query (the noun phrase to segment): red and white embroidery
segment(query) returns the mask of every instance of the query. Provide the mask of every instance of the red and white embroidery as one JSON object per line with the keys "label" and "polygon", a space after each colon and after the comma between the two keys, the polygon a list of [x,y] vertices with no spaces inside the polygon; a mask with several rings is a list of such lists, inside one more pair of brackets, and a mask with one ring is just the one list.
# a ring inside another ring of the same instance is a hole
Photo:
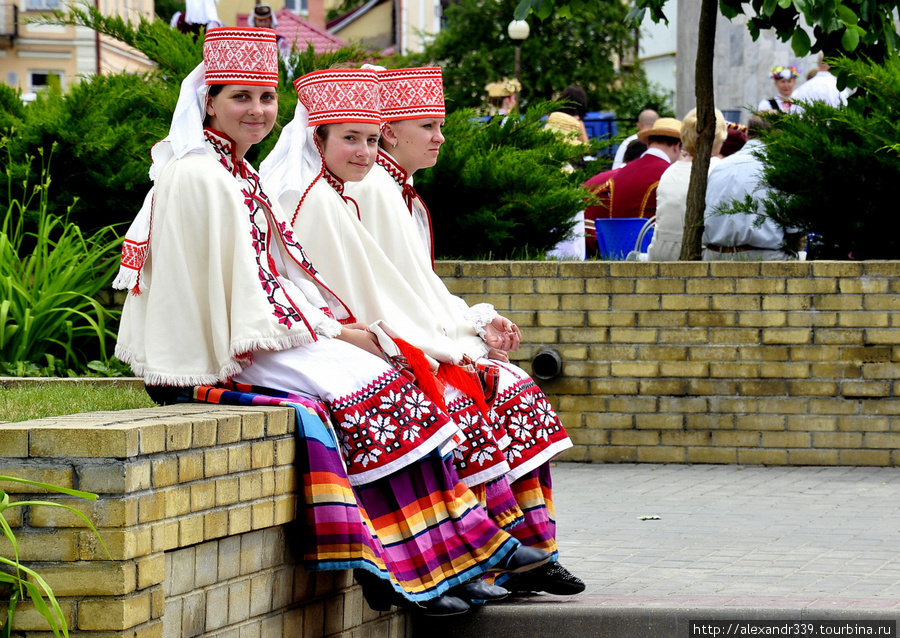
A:
{"label": "red and white embroidery", "polygon": [[206,66],[206,84],[239,84],[278,87],[278,57],[275,31],[270,29],[231,27],[211,28],[206,35],[203,48],[204,62]]}
{"label": "red and white embroidery", "polygon": [[309,111],[309,126],[345,122],[359,122],[380,124],[381,120],[378,83],[375,71],[363,69],[316,70],[296,80],[294,84],[300,101]]}
{"label": "red and white embroidery", "polygon": [[479,478],[475,482],[483,482],[486,475],[495,478],[509,469],[503,452],[501,438],[505,439],[505,433],[502,429],[495,413],[491,410],[487,418],[482,414],[471,398],[464,395],[448,404],[448,411],[462,431],[466,441],[453,450],[455,468],[463,482],[472,477]]}
{"label": "red and white embroidery", "polygon": [[422,118],[445,118],[445,110],[441,67],[423,67],[394,70],[383,70],[378,72],[382,117],[387,122],[399,120]]}
{"label": "red and white embroidery", "polygon": [[383,468],[399,461],[448,424],[452,425],[449,417],[441,412],[413,385],[400,376],[395,370],[389,370],[371,384],[352,395],[335,400],[329,406],[337,428],[343,455],[348,465],[348,474],[352,475]]}
{"label": "red and white embroidery", "polygon": [[149,250],[149,240],[141,242],[134,242],[126,239],[123,244],[121,255],[121,264],[123,267],[138,271],[142,268]]}
{"label": "red and white embroidery", "polygon": [[524,377],[499,393],[494,406],[500,421],[512,441],[505,451],[508,463],[513,468],[523,465],[549,448],[557,447],[567,440],[568,436],[558,417],[543,393],[530,378]]}

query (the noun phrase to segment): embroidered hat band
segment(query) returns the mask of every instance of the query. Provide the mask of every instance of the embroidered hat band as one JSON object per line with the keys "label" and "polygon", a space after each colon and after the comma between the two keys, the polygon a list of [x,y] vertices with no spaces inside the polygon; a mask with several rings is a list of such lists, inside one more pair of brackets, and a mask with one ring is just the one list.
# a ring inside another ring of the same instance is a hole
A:
{"label": "embroidered hat band", "polygon": [[337,69],[314,71],[297,79],[294,83],[299,99],[309,112],[309,126],[324,124],[347,122],[381,123],[378,83],[375,70],[366,69]]}
{"label": "embroidered hat band", "polygon": [[446,114],[442,81],[442,71],[440,67],[422,67],[393,70],[381,70],[377,72],[379,82],[382,116],[383,120],[388,121],[423,118],[444,118]]}
{"label": "embroidered hat band", "polygon": [[278,55],[275,31],[270,29],[242,27],[220,27],[207,31],[203,47],[203,55],[206,68],[206,84],[235,84],[276,87],[278,83]]}

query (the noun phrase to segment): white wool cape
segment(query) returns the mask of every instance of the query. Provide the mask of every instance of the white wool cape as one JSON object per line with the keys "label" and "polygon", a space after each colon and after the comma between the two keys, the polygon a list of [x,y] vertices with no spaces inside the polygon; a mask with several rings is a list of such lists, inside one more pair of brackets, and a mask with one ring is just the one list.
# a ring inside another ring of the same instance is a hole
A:
{"label": "white wool cape", "polygon": [[[464,327],[445,323],[417,297],[358,220],[355,205],[345,201],[323,177],[312,186],[294,220],[293,229],[311,259],[332,288],[358,319],[367,323],[383,320],[400,337],[418,348],[438,362],[459,363],[468,352],[457,340],[459,330]],[[300,200],[295,191],[287,191],[278,199],[285,211],[295,211]],[[476,342],[472,354],[481,354],[477,346],[482,342],[476,337],[473,327],[469,326],[469,334]]]}
{"label": "white wool cape", "polygon": [[[347,184],[346,195],[356,201],[359,208],[359,218],[362,225],[407,284],[444,326],[449,326],[448,334],[459,342],[469,356],[476,360],[489,351],[479,334],[483,326],[495,318],[498,314],[490,304],[482,303],[469,307],[464,300],[451,294],[444,283],[433,269],[428,248],[424,245],[415,220],[408,211],[399,186],[391,175],[377,163],[362,181]],[[393,317],[386,320],[394,326]]]}
{"label": "white wool cape", "polygon": [[[297,252],[286,249],[272,228],[271,219],[286,223],[276,203],[263,224],[270,242],[259,255],[242,187],[249,188],[220,163],[220,157],[209,144],[205,153],[188,153],[180,159],[171,158],[158,173],[152,197],[152,230],[149,255],[143,269],[143,294],[128,294],[120,324],[116,356],[127,363],[147,384],[184,386],[215,383],[228,379],[249,364],[253,350],[278,350],[299,346],[317,340],[316,333],[332,336],[341,330],[339,324],[322,310],[329,307],[336,319],[351,320],[346,308],[321,283],[310,278],[297,263]],[[267,284],[268,292],[261,277],[268,266],[268,250],[281,251],[278,260],[288,264],[287,277],[296,281],[298,287]],[[292,321],[276,316],[277,306],[294,309]]]}

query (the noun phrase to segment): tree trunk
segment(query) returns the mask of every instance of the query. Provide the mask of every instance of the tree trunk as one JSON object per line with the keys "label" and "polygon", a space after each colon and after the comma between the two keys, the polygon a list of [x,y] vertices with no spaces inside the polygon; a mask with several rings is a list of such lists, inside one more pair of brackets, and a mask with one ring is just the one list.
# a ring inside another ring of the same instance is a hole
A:
{"label": "tree trunk", "polygon": [[680,260],[692,261],[700,260],[702,253],[702,240],[708,170],[715,130],[715,106],[713,84],[713,59],[718,8],[718,0],[702,0],[700,14],[695,73],[696,78],[695,91],[697,113],[698,137],[697,146],[693,159],[686,204],[685,221]]}

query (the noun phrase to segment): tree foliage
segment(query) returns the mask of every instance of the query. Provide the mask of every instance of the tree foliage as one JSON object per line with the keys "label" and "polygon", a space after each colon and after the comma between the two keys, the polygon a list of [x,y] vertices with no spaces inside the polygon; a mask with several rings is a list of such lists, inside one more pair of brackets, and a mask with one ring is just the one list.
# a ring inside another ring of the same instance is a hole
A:
{"label": "tree foliage", "polygon": [[[818,51],[880,61],[890,56],[896,56],[900,45],[894,19],[900,5],[900,0],[719,0],[719,10],[728,20],[744,14],[748,16],[748,28],[755,41],[763,30],[773,30],[779,39],[785,42],[790,41],[795,54],[799,57]],[[520,0],[515,11],[516,20],[533,13],[543,20],[556,13],[559,17],[571,17],[591,8],[598,0]],[[655,22],[669,22],[664,10],[668,0],[637,0],[628,17],[633,24],[638,25],[648,13]],[[813,29],[812,39],[803,27],[803,22]]]}
{"label": "tree foliage", "polygon": [[814,103],[806,107],[802,118],[771,116],[774,128],[767,138],[763,155],[766,183],[776,192],[767,206],[770,216],[785,227],[797,227],[819,237],[811,246],[812,257],[830,259],[900,259],[900,237],[886,227],[886,210],[896,198],[894,187],[900,179],[900,62],[890,58],[884,64],[867,61],[840,60],[834,63],[852,77],[862,90],[844,109],[837,109],[822,103]]}
{"label": "tree foliage", "polygon": [[[630,91],[646,87],[642,74],[635,68],[615,69],[613,58],[627,58],[628,49],[635,47],[633,32],[624,21],[628,8],[617,2],[595,2],[568,20],[530,21],[531,35],[521,43],[522,103],[553,99],[569,84],[579,85],[587,91],[590,110],[618,110]],[[443,66],[445,89],[448,109],[483,107],[486,95],[484,85],[508,77],[514,77],[515,46],[507,34],[507,27],[512,18],[516,0],[460,0],[446,8],[444,27],[424,52],[389,62],[392,67],[431,65]]]}
{"label": "tree foliage", "polygon": [[447,142],[443,147],[436,168],[416,173],[416,187],[429,208],[433,223],[436,254],[444,257],[501,259],[542,253],[565,237],[577,212],[583,209],[585,193],[580,187],[586,175],[562,171],[565,165],[584,155],[586,147],[572,145],[545,128],[541,118],[559,105],[541,103],[531,107],[524,117],[494,118],[486,124],[474,118],[474,110],[458,110],[448,117],[444,132]]}
{"label": "tree foliage", "polygon": [[[127,73],[90,77],[72,85],[65,94],[57,88],[38,95],[37,100],[24,108],[14,91],[0,86],[0,134],[7,134],[13,187],[9,193],[0,192],[0,207],[25,196],[21,184],[40,171],[39,158],[55,144],[54,198],[48,202],[49,214],[65,216],[86,231],[131,222],[149,187],[150,148],[167,135],[182,81],[202,59],[202,39],[180,33],[161,20],[139,19],[134,25],[117,16],[104,16],[92,6],[81,4],[56,13],[42,22],[87,26],[137,49],[156,65],[156,71],[142,74]],[[294,54],[288,64],[295,74],[364,60],[366,54],[355,46],[319,56],[311,48]],[[278,121],[280,126],[292,119],[297,98],[288,77],[288,68],[282,61]],[[247,155],[248,160],[255,164],[274,146],[278,129]]]}

